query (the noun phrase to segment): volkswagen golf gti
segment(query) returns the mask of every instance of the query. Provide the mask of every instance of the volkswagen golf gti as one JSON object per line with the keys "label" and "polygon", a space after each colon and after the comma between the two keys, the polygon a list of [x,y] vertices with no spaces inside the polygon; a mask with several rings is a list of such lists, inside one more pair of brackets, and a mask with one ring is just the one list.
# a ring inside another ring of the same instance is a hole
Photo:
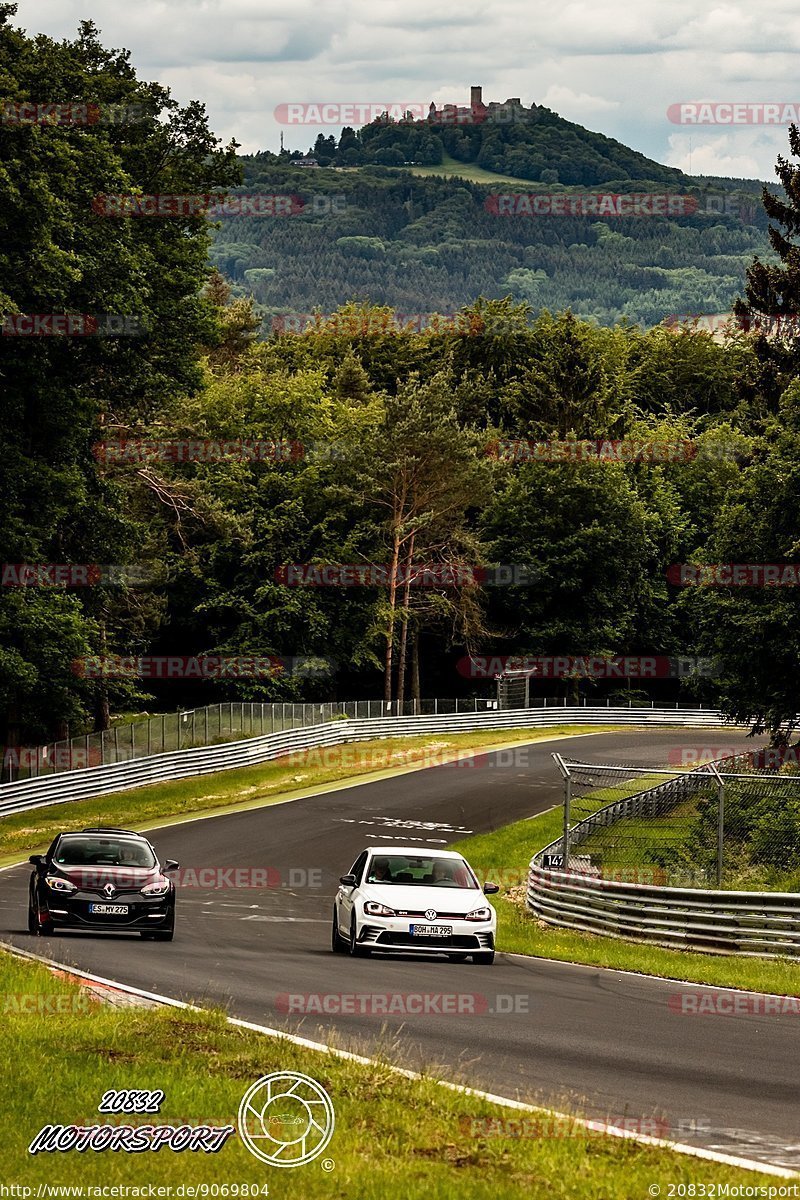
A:
{"label": "volkswagen golf gti", "polygon": [[140,933],[142,937],[168,941],[173,940],[175,919],[175,883],[166,875],[180,866],[173,860],[167,860],[162,867],[150,842],[142,835],[124,829],[93,828],[82,831],[58,834],[45,855],[32,855],[29,860],[34,868],[30,880],[28,904],[28,929],[32,935],[48,935],[61,928],[88,931],[127,931]]}
{"label": "volkswagen golf gti", "polygon": [[358,856],[349,873],[341,877],[333,908],[332,951],[365,957],[375,951],[447,954],[451,960],[462,961],[470,955],[475,963],[492,964],[495,952],[496,912],[483,896],[498,893],[498,884],[486,883],[482,889],[468,862],[457,852],[440,850],[430,853],[402,846],[368,847]]}

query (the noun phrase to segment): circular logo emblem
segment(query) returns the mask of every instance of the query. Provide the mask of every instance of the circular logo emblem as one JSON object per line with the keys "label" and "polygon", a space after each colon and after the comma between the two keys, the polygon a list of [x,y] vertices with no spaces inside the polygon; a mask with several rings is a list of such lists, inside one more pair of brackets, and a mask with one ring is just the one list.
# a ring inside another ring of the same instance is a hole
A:
{"label": "circular logo emblem", "polygon": [[436,919],[437,915],[436,911],[432,909],[427,909],[424,914],[427,920],[432,921]]}
{"label": "circular logo emblem", "polygon": [[335,1115],[330,1097],[318,1082],[303,1074],[288,1071],[270,1074],[257,1080],[244,1095],[238,1111],[238,1132],[247,1149],[262,1161],[276,1167],[294,1167],[308,1163],[321,1154],[328,1144],[334,1131]]}

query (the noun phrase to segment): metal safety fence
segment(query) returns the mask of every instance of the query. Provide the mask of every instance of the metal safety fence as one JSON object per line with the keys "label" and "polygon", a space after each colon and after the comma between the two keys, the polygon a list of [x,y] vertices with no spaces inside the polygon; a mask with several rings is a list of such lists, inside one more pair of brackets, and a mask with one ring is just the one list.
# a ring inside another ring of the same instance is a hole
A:
{"label": "metal safety fence", "polygon": [[[249,702],[226,702],[195,709],[151,715],[101,731],[36,746],[8,746],[3,751],[0,767],[0,784],[142,759],[157,754],[219,744],[299,728],[305,728],[336,719],[368,719],[388,717],[479,713],[496,711],[499,703],[495,698],[434,698],[402,702],[374,700],[317,703]],[[533,707],[568,708],[566,699],[536,698]],[[627,706],[616,704],[615,709],[626,707],[631,711],[656,711],[655,702],[630,701]],[[610,708],[610,703],[587,703],[568,707]]]}
{"label": "metal safety fence", "polygon": [[[316,705],[314,723],[228,742],[141,756],[0,785],[0,814],[91,797],[150,784],[267,762],[298,749],[415,734],[571,726],[683,726],[718,727],[724,724],[723,716],[713,710],[690,710],[549,706],[517,710],[437,713],[397,716],[385,711],[383,716],[369,718],[334,712],[331,720],[328,706]],[[309,722],[311,705],[307,705],[305,719]]]}
{"label": "metal safety fence", "polygon": [[534,855],[529,871],[527,904],[532,913],[547,923],[581,930],[698,949],[757,954],[798,954],[800,943],[800,773],[777,773],[761,765],[763,758],[759,752],[728,757],[688,770],[590,764],[554,757],[564,779],[563,835]]}

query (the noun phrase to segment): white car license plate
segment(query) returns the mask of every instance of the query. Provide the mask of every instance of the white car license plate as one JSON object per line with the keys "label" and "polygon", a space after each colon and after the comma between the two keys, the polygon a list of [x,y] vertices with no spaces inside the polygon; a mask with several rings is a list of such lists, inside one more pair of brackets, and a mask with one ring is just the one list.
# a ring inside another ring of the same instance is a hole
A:
{"label": "white car license plate", "polygon": [[89,906],[89,913],[103,915],[127,915],[129,910],[129,905],[98,903],[91,903]]}
{"label": "white car license plate", "polygon": [[412,937],[421,937],[419,938],[442,936],[447,937],[452,936],[452,926],[446,925],[437,926],[433,925],[425,925],[411,924],[409,928]]}

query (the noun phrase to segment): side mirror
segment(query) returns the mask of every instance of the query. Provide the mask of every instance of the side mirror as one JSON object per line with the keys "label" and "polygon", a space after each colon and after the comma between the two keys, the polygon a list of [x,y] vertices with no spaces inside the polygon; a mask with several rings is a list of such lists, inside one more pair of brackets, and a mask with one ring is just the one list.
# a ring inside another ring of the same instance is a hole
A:
{"label": "side mirror", "polygon": [[484,894],[488,895],[492,895],[497,893],[501,890],[498,884],[492,882],[488,882],[484,884],[483,890]]}
{"label": "side mirror", "polygon": [[163,868],[164,872],[172,871],[178,869],[180,864],[177,860],[167,859],[165,863]]}
{"label": "side mirror", "polygon": [[45,860],[44,856],[40,854],[35,854],[30,856],[28,861],[33,865],[38,867],[43,865]]}
{"label": "side mirror", "polygon": [[346,887],[355,887],[357,882],[356,880],[356,876],[352,874],[347,874],[340,877],[340,884]]}

